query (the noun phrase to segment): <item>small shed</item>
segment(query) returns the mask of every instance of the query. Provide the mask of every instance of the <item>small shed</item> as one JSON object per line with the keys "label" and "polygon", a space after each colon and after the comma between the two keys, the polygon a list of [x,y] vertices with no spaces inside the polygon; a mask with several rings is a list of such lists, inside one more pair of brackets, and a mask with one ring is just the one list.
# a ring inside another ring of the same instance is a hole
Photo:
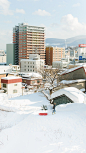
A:
{"label": "small shed", "polygon": [[54,103],[56,103],[56,105],[70,103],[84,103],[86,100],[86,95],[81,91],[74,87],[66,87],[68,88],[64,88],[57,91],[51,94],[51,98],[49,99],[53,100]]}

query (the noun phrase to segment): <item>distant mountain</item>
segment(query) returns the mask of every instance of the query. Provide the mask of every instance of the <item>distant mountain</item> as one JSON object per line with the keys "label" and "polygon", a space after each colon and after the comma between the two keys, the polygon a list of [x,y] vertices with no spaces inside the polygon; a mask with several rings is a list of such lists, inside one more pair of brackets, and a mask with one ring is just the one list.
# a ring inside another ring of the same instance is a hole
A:
{"label": "distant mountain", "polygon": [[46,38],[45,43],[46,46],[51,46],[56,47],[54,46],[61,47],[66,47],[67,44],[67,47],[71,46],[76,47],[74,46],[78,46],[78,44],[86,44],[86,35],[80,35],[82,36],[78,36],[66,39],[65,41],[65,39],[51,38]]}

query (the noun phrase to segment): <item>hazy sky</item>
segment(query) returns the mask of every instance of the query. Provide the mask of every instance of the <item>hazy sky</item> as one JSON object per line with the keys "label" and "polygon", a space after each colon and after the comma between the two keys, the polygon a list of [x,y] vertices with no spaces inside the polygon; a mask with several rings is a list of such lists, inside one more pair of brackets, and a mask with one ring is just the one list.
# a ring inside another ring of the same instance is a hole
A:
{"label": "hazy sky", "polygon": [[19,23],[20,23],[24,22],[30,24],[28,25],[43,26],[45,27],[45,34],[46,38],[62,38],[64,39],[69,38],[75,36],[82,35],[86,35],[86,0],[0,0],[0,49],[6,49],[6,44],[12,42],[12,33],[13,27]]}

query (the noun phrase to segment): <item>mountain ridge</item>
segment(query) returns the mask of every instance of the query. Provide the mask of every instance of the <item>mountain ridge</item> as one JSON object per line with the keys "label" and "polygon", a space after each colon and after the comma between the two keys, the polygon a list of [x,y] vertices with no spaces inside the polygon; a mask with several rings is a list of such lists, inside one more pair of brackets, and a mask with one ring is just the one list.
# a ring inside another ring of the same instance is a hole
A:
{"label": "mountain ridge", "polygon": [[60,47],[67,47],[65,46],[69,47],[70,46],[75,47],[79,45],[80,44],[86,44],[86,35],[81,35],[77,36],[65,39],[53,38],[46,38],[45,43],[46,46],[50,46],[57,47],[55,46]]}

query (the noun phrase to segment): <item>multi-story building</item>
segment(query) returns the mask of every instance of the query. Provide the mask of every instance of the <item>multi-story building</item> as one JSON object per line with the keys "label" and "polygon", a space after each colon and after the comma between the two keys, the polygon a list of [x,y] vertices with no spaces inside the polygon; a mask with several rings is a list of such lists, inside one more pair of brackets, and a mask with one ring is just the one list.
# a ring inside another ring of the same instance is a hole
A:
{"label": "multi-story building", "polygon": [[60,61],[62,60],[60,59],[65,57],[65,48],[57,47],[46,47],[46,65],[52,65],[52,62],[56,61]]}
{"label": "multi-story building", "polygon": [[29,57],[29,59],[21,59],[20,64],[20,71],[23,72],[37,72],[43,69],[44,69],[44,60],[40,59],[40,55],[36,54],[30,54]]}
{"label": "multi-story building", "polygon": [[6,44],[6,49],[7,57],[6,61],[7,65],[11,64],[14,65],[15,63],[15,51],[14,53],[15,49],[14,51],[15,45],[11,43],[12,44]]}
{"label": "multi-story building", "polygon": [[0,65],[6,65],[6,55],[4,51],[5,50],[0,50]]}
{"label": "multi-story building", "polygon": [[29,59],[29,54],[35,54],[33,53],[39,54],[41,59],[45,60],[45,45],[44,41],[45,41],[44,27],[33,26],[29,26],[29,25],[25,23],[23,23],[19,24],[20,25],[14,27],[13,30],[13,42],[15,45],[15,63],[16,65],[20,64],[20,60],[23,59]]}
{"label": "multi-story building", "polygon": [[78,52],[78,56],[79,62],[86,62],[86,44],[79,44]]}

